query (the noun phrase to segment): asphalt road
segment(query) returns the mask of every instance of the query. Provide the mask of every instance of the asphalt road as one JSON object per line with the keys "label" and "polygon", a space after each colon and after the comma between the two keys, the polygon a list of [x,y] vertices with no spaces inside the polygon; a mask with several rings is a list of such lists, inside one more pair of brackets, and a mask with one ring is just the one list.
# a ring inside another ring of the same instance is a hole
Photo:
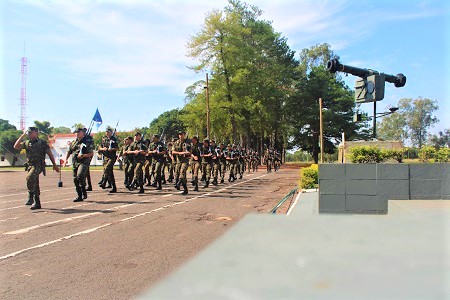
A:
{"label": "asphalt road", "polygon": [[[26,172],[0,172],[0,299],[132,299],[179,267],[220,236],[245,215],[251,213],[266,213],[296,185],[299,174],[298,169],[282,168],[279,172],[267,174],[263,169],[256,173],[245,174],[243,179],[214,186],[182,196],[171,184],[164,185],[162,192],[147,187],[144,195],[123,188],[123,173],[115,169],[119,193],[111,194],[95,185],[84,202],[75,203],[71,200],[76,196],[70,172],[64,171],[62,175],[64,186],[57,188],[59,174],[49,171],[46,177],[40,176],[42,210],[31,211],[25,204],[27,196],[25,178]],[[94,183],[99,182],[101,171],[91,171]]]}

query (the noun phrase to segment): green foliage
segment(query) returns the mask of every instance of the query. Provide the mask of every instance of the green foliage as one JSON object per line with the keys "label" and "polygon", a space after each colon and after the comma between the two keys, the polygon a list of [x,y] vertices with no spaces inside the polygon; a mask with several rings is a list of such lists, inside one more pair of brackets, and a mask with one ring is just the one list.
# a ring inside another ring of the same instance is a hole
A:
{"label": "green foliage", "polygon": [[10,129],[0,131],[0,154],[4,154],[9,153],[17,154],[20,152],[16,150],[15,150],[13,146],[22,133],[22,131],[18,130],[15,129],[15,126],[14,129]]}
{"label": "green foliage", "polygon": [[382,149],[381,151],[386,159],[393,159],[400,163],[402,163],[404,157],[405,149]]}
{"label": "green foliage", "polygon": [[[292,92],[293,82],[296,76],[296,67],[299,63],[294,58],[294,53],[287,44],[287,40],[274,30],[270,22],[259,19],[261,12],[257,7],[248,5],[239,1],[231,0],[223,10],[214,10],[207,15],[200,32],[192,37],[188,44],[188,55],[200,62],[193,68],[196,72],[209,70],[211,75],[208,86],[211,117],[211,135],[221,140],[229,140],[235,142],[242,140],[244,144],[253,147],[263,144],[280,147],[286,141],[286,121],[284,117],[285,103]],[[206,127],[206,112],[205,81],[195,83],[186,90],[186,104],[182,118],[189,131],[203,135]]]}
{"label": "green foliage", "polygon": [[318,164],[314,164],[309,167],[300,169],[300,185],[302,189],[306,189],[313,188],[317,187],[318,183]]}
{"label": "green foliage", "polygon": [[286,162],[311,162],[312,160],[312,156],[309,152],[301,150],[299,150],[292,153],[286,153]]}
{"label": "green foliage", "polygon": [[428,162],[435,158],[436,153],[436,149],[432,146],[425,146],[421,148],[420,149],[418,155],[419,156],[419,160],[423,162]]}
{"label": "green foliage", "polygon": [[446,129],[443,131],[441,131],[437,134],[439,135],[431,135],[428,140],[429,140],[429,144],[434,146],[437,149],[443,147],[450,147],[450,129]]}
{"label": "green foliage", "polygon": [[0,132],[12,129],[16,130],[17,129],[14,125],[10,124],[8,120],[0,119]]}
{"label": "green foliage", "polygon": [[172,109],[174,110],[167,111],[163,113],[153,120],[151,122],[149,128],[144,131],[149,139],[153,134],[163,135],[162,138],[167,141],[173,138],[178,136],[178,131],[186,129],[180,115],[184,114],[182,111],[177,109]]}
{"label": "green foliage", "polygon": [[346,157],[353,163],[380,163],[386,161],[388,158],[387,153],[381,149],[375,146],[359,146],[350,148],[350,153]]}
{"label": "green foliage", "polygon": [[303,50],[300,56],[301,63],[298,68],[300,74],[300,78],[297,82],[296,89],[296,93],[288,99],[286,110],[290,125],[289,135],[290,139],[290,146],[298,146],[312,153],[314,162],[318,162],[320,149],[319,144],[320,132],[319,103],[319,98],[323,99],[323,113],[324,153],[332,153],[336,152],[334,144],[337,141],[341,141],[342,132],[344,132],[348,140],[357,137],[363,138],[368,136],[368,132],[363,130],[367,123],[353,123],[354,106],[353,93],[345,84],[341,78],[336,75],[329,72],[324,65],[327,60],[331,58],[339,58],[331,50],[331,46],[327,44],[322,44]]}
{"label": "green foliage", "polygon": [[436,162],[445,163],[449,162],[450,160],[450,148],[441,148],[435,152],[435,158]]}
{"label": "green foliage", "polygon": [[401,140],[405,142],[409,139],[413,146],[420,148],[425,144],[429,128],[439,121],[433,114],[438,108],[437,101],[419,97],[420,98],[414,99],[406,98],[400,99],[398,104],[399,110],[394,114],[384,117],[377,128],[378,137],[387,140]]}
{"label": "green foliage", "polygon": [[61,126],[60,127],[56,127],[52,130],[51,134],[69,134],[71,133],[71,129],[67,127]]}

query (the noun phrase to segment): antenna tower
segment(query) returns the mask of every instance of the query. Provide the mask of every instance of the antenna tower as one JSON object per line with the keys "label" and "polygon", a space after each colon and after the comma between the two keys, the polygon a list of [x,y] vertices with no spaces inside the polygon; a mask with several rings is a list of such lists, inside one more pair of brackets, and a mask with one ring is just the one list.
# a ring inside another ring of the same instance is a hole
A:
{"label": "antenna tower", "polygon": [[27,65],[27,57],[26,59],[25,54],[24,52],[24,57],[21,58],[21,80],[22,86],[21,84],[20,101],[21,112],[20,117],[20,128],[22,131],[26,129],[26,96],[27,92],[26,85]]}

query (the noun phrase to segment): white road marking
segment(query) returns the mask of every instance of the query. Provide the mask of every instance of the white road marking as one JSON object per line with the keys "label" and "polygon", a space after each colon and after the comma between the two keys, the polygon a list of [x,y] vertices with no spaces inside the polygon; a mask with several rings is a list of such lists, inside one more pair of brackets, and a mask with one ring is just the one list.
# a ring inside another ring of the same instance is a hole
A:
{"label": "white road marking", "polygon": [[[0,195],[0,198],[12,196],[24,195],[28,195],[28,192],[20,192],[22,193],[17,193],[5,195]],[[46,190],[42,190],[41,193],[44,192],[58,191],[62,189],[64,189],[66,190],[71,188],[67,187],[65,188],[52,189]],[[7,203],[19,201],[23,201],[21,200],[10,200],[12,201],[7,201],[1,203]]]}
{"label": "white road marking", "polygon": [[[35,249],[40,248],[64,241],[74,237],[83,235],[88,234],[117,223],[120,223],[138,218],[154,212],[161,211],[167,208],[173,207],[177,205],[183,204],[202,197],[204,195],[200,195],[178,202],[151,210],[146,212],[140,213],[130,217],[122,219],[114,223],[109,223],[96,227],[79,232],[57,239],[34,246],[17,251],[0,257],[0,261],[9,258],[14,257],[19,254]],[[68,219],[76,219],[92,215],[100,214],[100,212],[96,212],[89,214],[71,218],[64,219],[43,224],[38,225],[4,234],[16,234],[26,232],[30,230],[38,228],[46,225],[71,221]],[[263,174],[263,175],[240,182],[212,192],[208,193],[209,195],[218,193],[224,190],[232,187],[238,185],[257,179],[262,178],[268,174]],[[136,204],[135,203],[131,204],[126,204],[130,206]],[[147,202],[151,200],[145,200]]]}

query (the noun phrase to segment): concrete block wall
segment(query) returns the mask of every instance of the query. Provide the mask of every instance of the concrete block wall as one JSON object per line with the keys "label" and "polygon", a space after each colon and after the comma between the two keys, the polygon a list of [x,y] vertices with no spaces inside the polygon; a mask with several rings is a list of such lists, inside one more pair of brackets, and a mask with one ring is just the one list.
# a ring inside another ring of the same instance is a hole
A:
{"label": "concrete block wall", "polygon": [[387,214],[388,200],[441,199],[450,199],[450,163],[443,164],[319,164],[319,213],[360,213]]}

